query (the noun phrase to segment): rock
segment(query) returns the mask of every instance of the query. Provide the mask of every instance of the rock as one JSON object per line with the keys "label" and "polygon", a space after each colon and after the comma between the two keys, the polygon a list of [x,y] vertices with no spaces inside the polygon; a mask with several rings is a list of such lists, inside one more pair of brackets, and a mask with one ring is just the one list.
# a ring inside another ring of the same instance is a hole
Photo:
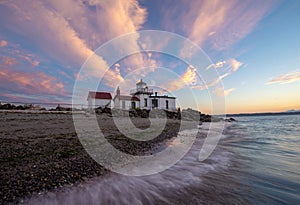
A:
{"label": "rock", "polygon": [[16,107],[16,110],[25,110],[25,108],[21,105],[20,105]]}
{"label": "rock", "polygon": [[111,108],[106,107],[102,109],[102,113],[112,114]]}
{"label": "rock", "polygon": [[149,116],[149,112],[148,114],[147,110],[142,110],[141,115],[142,118],[148,118]]}
{"label": "rock", "polygon": [[62,107],[61,107],[59,103],[58,105],[55,109],[55,111],[72,111],[72,108]]}
{"label": "rock", "polygon": [[225,119],[226,122],[235,122],[236,120],[235,119],[230,117],[229,119]]}
{"label": "rock", "polygon": [[16,106],[12,104],[6,103],[8,104],[4,104],[0,106],[0,109],[7,110],[12,110],[16,108]]}

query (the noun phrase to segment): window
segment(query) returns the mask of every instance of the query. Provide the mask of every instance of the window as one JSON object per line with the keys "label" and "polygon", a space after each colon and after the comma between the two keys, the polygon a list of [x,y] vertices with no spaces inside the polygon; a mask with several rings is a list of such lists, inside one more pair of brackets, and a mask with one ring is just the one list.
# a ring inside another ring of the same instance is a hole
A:
{"label": "window", "polygon": [[169,109],[169,102],[170,101],[166,100],[166,109]]}
{"label": "window", "polygon": [[144,99],[144,107],[145,107],[149,106],[147,104],[147,99]]}
{"label": "window", "polygon": [[158,100],[157,99],[153,99],[152,102],[152,108],[157,108],[158,106]]}
{"label": "window", "polygon": [[125,100],[123,100],[122,103],[122,109],[125,109]]}

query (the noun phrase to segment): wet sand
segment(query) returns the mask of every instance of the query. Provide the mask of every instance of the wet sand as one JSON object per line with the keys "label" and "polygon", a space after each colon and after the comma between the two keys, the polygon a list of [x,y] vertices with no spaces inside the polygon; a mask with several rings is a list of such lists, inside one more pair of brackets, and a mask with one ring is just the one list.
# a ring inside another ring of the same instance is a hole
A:
{"label": "wet sand", "polygon": [[[87,153],[82,146],[76,134],[71,114],[35,113],[22,113],[0,112],[0,137],[1,141],[0,158],[0,202],[4,204],[12,202],[17,203],[24,198],[36,193],[54,190],[65,185],[77,184],[97,176],[103,176],[111,173],[107,169],[96,163]],[[97,115],[99,127],[103,128],[105,136],[117,148],[132,154],[144,154],[154,149],[160,143],[175,136],[178,131],[179,125],[179,120],[169,120],[163,132],[157,137],[149,142],[129,142],[128,139],[120,137],[122,135],[116,128],[111,117],[104,115]],[[149,127],[149,119],[137,118],[133,118],[132,121],[137,127],[144,128]],[[114,136],[118,136],[117,140],[114,140]]]}

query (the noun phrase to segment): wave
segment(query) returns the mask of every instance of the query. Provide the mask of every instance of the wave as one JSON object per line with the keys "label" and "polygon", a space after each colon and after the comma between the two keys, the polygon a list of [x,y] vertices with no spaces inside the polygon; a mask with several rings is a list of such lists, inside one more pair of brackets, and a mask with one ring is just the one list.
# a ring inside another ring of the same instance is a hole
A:
{"label": "wave", "polygon": [[[204,193],[206,188],[202,182],[203,178],[211,174],[225,170],[230,166],[231,153],[218,147],[208,159],[202,162],[198,161],[199,150],[208,130],[207,124],[201,127],[199,135],[194,144],[186,155],[182,159],[169,169],[153,175],[139,177],[125,176],[118,174],[112,174],[99,178],[94,178],[84,183],[70,187],[64,187],[53,192],[43,193],[37,194],[23,202],[25,204],[49,204],[53,205],[58,204],[78,204],[82,205],[87,204],[182,204],[174,199],[179,196],[187,196],[185,200],[190,200],[188,197],[191,191],[191,187],[199,187],[192,190],[202,190]],[[171,146],[180,146],[176,142],[168,145]],[[189,131],[185,130],[183,134],[188,135]],[[202,196],[198,196],[198,203]]]}

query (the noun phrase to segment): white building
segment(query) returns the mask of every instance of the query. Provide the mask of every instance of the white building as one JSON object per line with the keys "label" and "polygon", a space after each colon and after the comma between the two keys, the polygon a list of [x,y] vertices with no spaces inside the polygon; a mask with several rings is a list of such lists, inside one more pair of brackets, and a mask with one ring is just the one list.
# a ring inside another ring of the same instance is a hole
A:
{"label": "white building", "polygon": [[153,89],[149,89],[146,83],[141,80],[136,84],[136,89],[130,91],[130,94],[133,96],[135,96],[140,99],[138,107],[142,109],[148,109],[148,110],[152,109],[152,106],[150,97],[153,93]]}
{"label": "white building", "polygon": [[166,96],[168,95],[158,96],[156,92],[155,95],[152,95],[148,97],[150,98],[152,107],[150,108],[155,109],[155,108],[159,109],[163,109],[173,111],[177,110],[176,109],[176,98],[174,97]]}
{"label": "white building", "polygon": [[89,109],[101,107],[103,108],[105,107],[109,107],[111,106],[111,102],[112,98],[111,94],[106,92],[94,92],[90,91],[87,98],[88,103],[88,107]]}
{"label": "white building", "polygon": [[118,86],[116,94],[113,100],[114,104],[114,108],[127,110],[131,109],[135,109],[135,108],[139,107],[140,101],[140,99],[135,96],[130,96],[122,95],[121,96],[119,87]]}
{"label": "white building", "polygon": [[139,108],[144,109],[150,109],[148,110],[155,109],[163,109],[172,111],[176,110],[176,97],[172,97],[165,95],[157,95],[157,91],[153,96],[153,89],[149,89],[146,83],[142,81],[142,79],[136,84],[136,88],[135,90],[131,90],[130,95],[135,96],[140,99],[139,104]]}
{"label": "white building", "polygon": [[[136,89],[130,91],[130,95],[122,95],[118,86],[115,96],[112,101],[111,93],[99,92],[89,92],[88,99],[88,108],[105,107],[112,107],[125,110],[133,109],[137,108],[150,110],[155,109],[162,109],[166,110],[175,111],[176,109],[176,97],[173,97],[165,95],[158,95],[156,91],[153,95],[153,89],[149,89],[146,83],[141,80],[136,84]],[[113,101],[113,106],[111,105]]]}

